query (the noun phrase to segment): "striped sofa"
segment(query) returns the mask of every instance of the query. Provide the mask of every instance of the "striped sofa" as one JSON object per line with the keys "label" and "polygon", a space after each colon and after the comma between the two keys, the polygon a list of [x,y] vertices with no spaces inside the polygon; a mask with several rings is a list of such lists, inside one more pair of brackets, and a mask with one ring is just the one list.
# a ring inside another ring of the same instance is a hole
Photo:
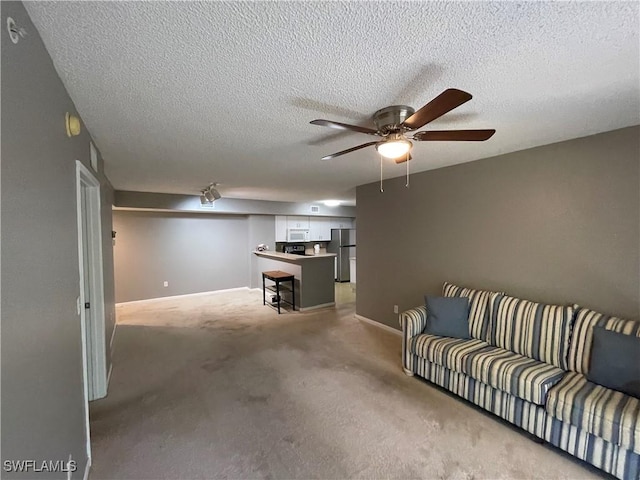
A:
{"label": "striped sofa", "polygon": [[471,339],[440,337],[423,333],[427,319],[426,307],[420,306],[404,312],[399,316],[403,331],[403,369],[408,376],[418,375],[468,400],[567,452],[621,479],[640,480],[640,399],[588,382],[587,375],[594,326],[603,326],[607,329],[640,337],[640,323],[608,316],[574,305],[565,306],[547,305],[511,297],[503,293],[469,289],[445,283],[442,295],[452,297],[468,297],[470,305],[469,326]]}

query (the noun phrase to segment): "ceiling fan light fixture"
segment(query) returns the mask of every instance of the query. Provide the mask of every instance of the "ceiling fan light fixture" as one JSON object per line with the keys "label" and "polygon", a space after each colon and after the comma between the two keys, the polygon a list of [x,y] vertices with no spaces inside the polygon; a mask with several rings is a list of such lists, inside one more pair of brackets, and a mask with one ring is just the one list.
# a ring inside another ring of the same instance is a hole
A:
{"label": "ceiling fan light fixture", "polygon": [[382,142],[376,145],[376,149],[381,156],[392,159],[396,159],[401,157],[407,154],[410,150],[412,146],[411,142],[405,139],[395,139]]}

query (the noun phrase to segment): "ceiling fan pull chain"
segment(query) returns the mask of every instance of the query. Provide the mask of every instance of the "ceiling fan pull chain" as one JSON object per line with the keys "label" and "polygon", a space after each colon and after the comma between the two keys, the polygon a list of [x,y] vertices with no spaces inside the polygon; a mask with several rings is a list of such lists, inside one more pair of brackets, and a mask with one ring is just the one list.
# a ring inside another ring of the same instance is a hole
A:
{"label": "ceiling fan pull chain", "polygon": [[409,188],[409,152],[407,152],[406,157],[406,182],[405,187],[408,188]]}
{"label": "ceiling fan pull chain", "polygon": [[383,158],[380,154],[380,192],[383,193],[384,193],[383,184]]}

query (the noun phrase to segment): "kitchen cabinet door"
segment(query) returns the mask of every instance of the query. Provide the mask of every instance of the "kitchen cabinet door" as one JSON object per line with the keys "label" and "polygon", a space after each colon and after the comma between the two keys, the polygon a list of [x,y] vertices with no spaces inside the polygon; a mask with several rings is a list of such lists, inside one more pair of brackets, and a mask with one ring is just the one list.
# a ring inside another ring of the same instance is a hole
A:
{"label": "kitchen cabinet door", "polygon": [[331,241],[331,219],[328,217],[311,217],[309,221],[310,225],[310,241]]}
{"label": "kitchen cabinet door", "polygon": [[351,218],[333,217],[331,220],[331,228],[333,229],[348,228],[352,228],[353,224]]}
{"label": "kitchen cabinet door", "polygon": [[287,216],[287,229],[309,229],[310,225],[309,224],[309,216]]}
{"label": "kitchen cabinet door", "polygon": [[287,216],[275,216],[275,242],[287,242]]}

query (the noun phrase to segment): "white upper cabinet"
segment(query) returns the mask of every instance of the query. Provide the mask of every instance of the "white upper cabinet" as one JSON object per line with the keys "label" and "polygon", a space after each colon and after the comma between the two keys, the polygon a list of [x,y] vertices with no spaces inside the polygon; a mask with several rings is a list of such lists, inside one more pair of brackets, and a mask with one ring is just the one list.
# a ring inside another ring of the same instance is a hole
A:
{"label": "white upper cabinet", "polygon": [[287,242],[287,216],[275,216],[275,242]]}
{"label": "white upper cabinet", "polygon": [[310,227],[309,216],[287,216],[287,229],[309,229]]}
{"label": "white upper cabinet", "polygon": [[351,228],[353,227],[353,223],[351,218],[350,218],[335,217],[331,218],[331,229]]}
{"label": "white upper cabinet", "polygon": [[287,233],[288,229],[309,229],[309,241],[314,242],[322,241],[327,242],[331,240],[331,229],[349,228],[353,228],[353,219],[347,217],[293,216],[286,216],[280,215],[275,217],[275,242],[287,242]]}
{"label": "white upper cabinet", "polygon": [[328,217],[310,217],[310,241],[331,241],[331,219]]}

